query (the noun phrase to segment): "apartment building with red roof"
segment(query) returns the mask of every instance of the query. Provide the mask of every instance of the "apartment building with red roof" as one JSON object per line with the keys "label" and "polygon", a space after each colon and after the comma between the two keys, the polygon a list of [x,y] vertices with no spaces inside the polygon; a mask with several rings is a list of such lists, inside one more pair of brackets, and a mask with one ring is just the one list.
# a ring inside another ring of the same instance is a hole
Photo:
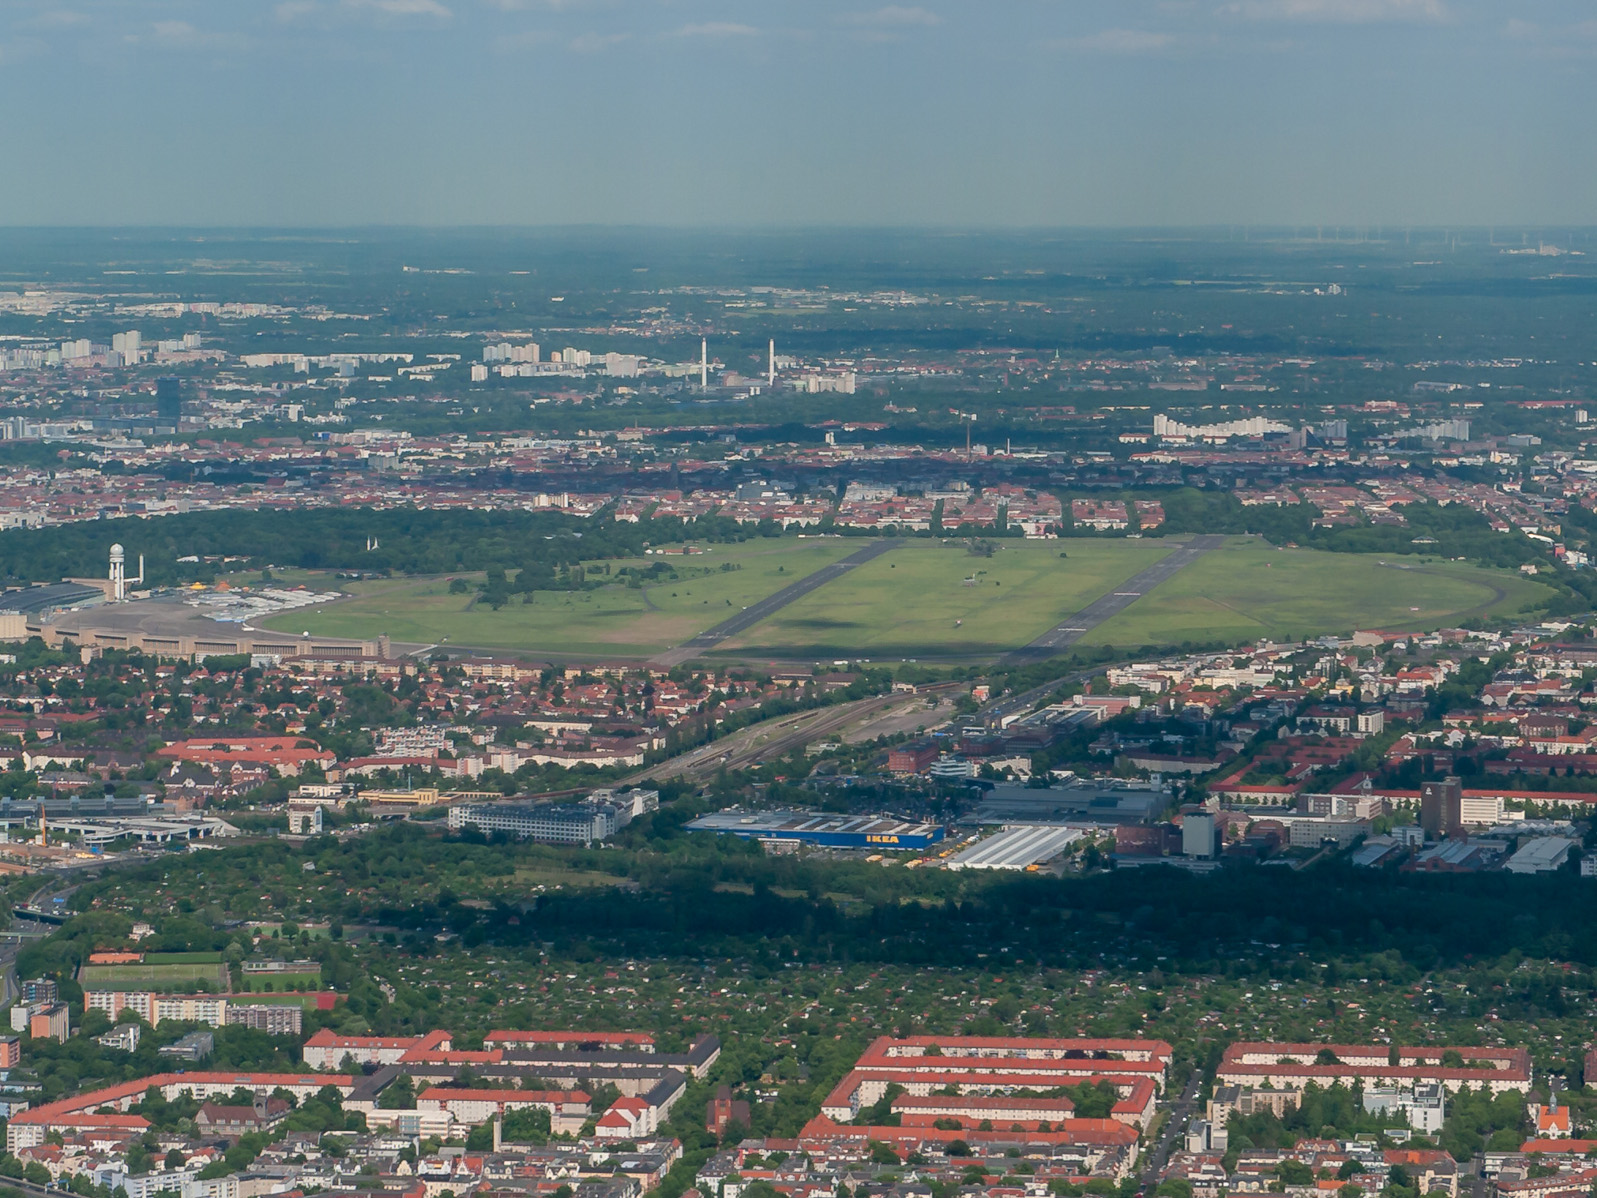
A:
{"label": "apartment building with red roof", "polygon": [[346,1099],[353,1090],[353,1078],[347,1075],[209,1071],[163,1073],[106,1087],[15,1113],[7,1121],[6,1142],[8,1153],[42,1143],[51,1132],[65,1135],[104,1130],[141,1136],[150,1127],[147,1119],[127,1113],[133,1105],[143,1101],[150,1088],[158,1090],[169,1102],[185,1094],[200,1100],[231,1095],[238,1088],[272,1093],[280,1089],[303,1101],[331,1085]]}
{"label": "apartment building with red roof", "polygon": [[[822,1115],[841,1124],[858,1117],[859,1113],[884,1098],[892,1086],[902,1088],[900,1117],[910,1126],[931,1125],[941,1118],[979,1127],[983,1121],[996,1121],[994,1101],[1018,1090],[1046,1091],[1072,1085],[1107,1083],[1117,1094],[1110,1120],[1138,1129],[1151,1119],[1158,1090],[1164,1082],[1173,1050],[1164,1041],[1136,1040],[916,1036],[903,1038],[881,1037],[871,1044],[822,1104]],[[1073,1104],[1063,1099],[1012,1110],[1006,1124],[1076,1123]]]}
{"label": "apartment building with red roof", "polygon": [[251,737],[219,736],[212,738],[195,738],[175,742],[157,750],[156,756],[203,764],[255,764],[275,768],[283,774],[298,774],[311,764],[325,769],[337,763],[337,755],[297,736]]}
{"label": "apartment building with red roof", "polygon": [[[1226,1048],[1215,1077],[1218,1084],[1304,1086],[1312,1082],[1322,1086],[1338,1083],[1391,1084],[1433,1083],[1443,1085],[1451,1092],[1466,1086],[1487,1088],[1493,1094],[1528,1091],[1532,1074],[1530,1052],[1524,1048],[1487,1048],[1458,1046],[1414,1047],[1304,1043],[1237,1042]],[[1447,1064],[1449,1057],[1463,1063]]]}
{"label": "apartment building with red roof", "polygon": [[347,1059],[358,1066],[398,1064],[413,1052],[424,1054],[450,1050],[453,1036],[447,1031],[435,1031],[424,1036],[404,1037],[345,1036],[324,1028],[308,1038],[302,1047],[302,1058],[306,1065],[314,1069],[337,1069]]}
{"label": "apartment building with red roof", "polygon": [[513,1048],[527,1046],[549,1049],[566,1049],[584,1051],[599,1049],[625,1048],[643,1052],[653,1052],[655,1043],[652,1034],[639,1032],[535,1031],[496,1029],[488,1033],[484,1040],[484,1048]]}

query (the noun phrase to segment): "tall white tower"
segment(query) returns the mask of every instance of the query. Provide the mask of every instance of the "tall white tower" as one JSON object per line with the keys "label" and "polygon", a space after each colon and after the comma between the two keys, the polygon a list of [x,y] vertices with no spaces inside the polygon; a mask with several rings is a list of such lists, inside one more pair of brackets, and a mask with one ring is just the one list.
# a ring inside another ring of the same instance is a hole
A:
{"label": "tall white tower", "polygon": [[707,338],[701,338],[701,390],[707,390],[707,372],[708,368],[707,345]]}
{"label": "tall white tower", "polygon": [[112,587],[112,597],[116,602],[125,599],[126,590],[125,567],[125,555],[123,546],[119,543],[114,543],[110,549],[109,572],[108,578]]}
{"label": "tall white tower", "polygon": [[769,340],[768,355],[768,387],[774,387],[776,369],[775,365],[774,338]]}

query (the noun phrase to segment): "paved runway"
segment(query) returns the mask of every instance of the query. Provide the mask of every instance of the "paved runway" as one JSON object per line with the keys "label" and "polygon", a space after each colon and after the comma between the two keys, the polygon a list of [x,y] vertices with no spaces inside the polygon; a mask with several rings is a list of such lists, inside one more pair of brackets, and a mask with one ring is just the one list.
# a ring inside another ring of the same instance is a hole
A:
{"label": "paved runway", "polygon": [[856,552],[785,587],[681,645],[657,655],[651,659],[655,664],[670,666],[678,665],[713,648],[721,642],[762,621],[794,601],[841,576],[855,567],[894,549],[901,543],[897,538],[883,538],[874,540]]}
{"label": "paved runway", "polygon": [[1048,657],[1069,647],[1099,625],[1124,610],[1137,600],[1208,552],[1222,545],[1226,538],[1222,535],[1203,535],[1194,538],[1151,566],[1120,585],[1115,591],[1099,598],[1026,646],[1007,654],[1006,660],[1012,663],[1022,663]]}

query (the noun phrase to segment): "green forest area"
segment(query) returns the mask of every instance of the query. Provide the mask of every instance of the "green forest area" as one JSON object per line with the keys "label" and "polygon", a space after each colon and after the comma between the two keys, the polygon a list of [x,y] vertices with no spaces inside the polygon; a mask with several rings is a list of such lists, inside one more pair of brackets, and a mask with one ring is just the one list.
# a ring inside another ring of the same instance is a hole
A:
{"label": "green forest area", "polygon": [[[771,1078],[778,1099],[756,1107],[756,1133],[793,1135],[871,1037],[885,1033],[1158,1036],[1177,1047],[1176,1081],[1211,1066],[1235,1038],[1366,1042],[1376,1030],[1400,1043],[1529,1044],[1540,1067],[1579,1081],[1587,1015],[1597,996],[1597,933],[1578,877],[1396,875],[1321,865],[1304,871],[1243,869],[1200,878],[1165,869],[1061,879],[958,874],[811,857],[766,858],[755,844],[680,830],[695,804],[680,798],[628,828],[614,848],[587,850],[488,842],[405,825],[341,843],[329,837],[172,856],[82,886],[70,899],[77,913],[60,932],[22,952],[22,975],[58,977],[70,1002],[88,952],[124,937],[136,913],[157,923],[152,949],[216,953],[234,963],[250,951],[250,931],[229,921],[258,909],[263,895],[284,918],[269,943],[282,953],[320,961],[324,984],[343,996],[333,1011],[307,1011],[306,1028],[399,1035],[446,1026],[469,1048],[493,1027],[629,1027],[655,1032],[663,1051],[677,1051],[702,1029],[720,1035],[725,1049],[713,1077],[693,1089],[699,1111],[710,1084]],[[185,1030],[166,1023],[130,1057],[82,1037],[39,1049],[38,1070],[47,1095],[152,1071],[152,1048]],[[1351,1135],[1369,1128],[1334,1088],[1283,1120],[1252,1118],[1237,1127],[1237,1144],[1267,1146],[1332,1127]],[[1460,1095],[1440,1143],[1459,1153],[1518,1134],[1524,1108]],[[291,1068],[295,1041],[229,1027],[217,1032],[218,1065],[233,1068]],[[608,876],[624,886],[563,885],[564,874]]]}

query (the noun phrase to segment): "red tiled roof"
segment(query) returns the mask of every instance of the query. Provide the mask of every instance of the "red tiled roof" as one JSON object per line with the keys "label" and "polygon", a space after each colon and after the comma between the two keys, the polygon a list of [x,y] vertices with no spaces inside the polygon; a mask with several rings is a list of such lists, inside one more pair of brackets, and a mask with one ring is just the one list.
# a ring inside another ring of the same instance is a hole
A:
{"label": "red tiled roof", "polygon": [[501,1030],[493,1030],[484,1038],[484,1043],[508,1046],[524,1044],[593,1043],[613,1045],[652,1045],[655,1039],[650,1033],[628,1032],[545,1031]]}
{"label": "red tiled roof", "polygon": [[1523,1142],[1520,1148],[1521,1153],[1563,1154],[1583,1156],[1597,1148],[1597,1139],[1559,1138],[1532,1138]]}
{"label": "red tiled roof", "polygon": [[[165,1087],[169,1085],[224,1085],[249,1088],[274,1088],[278,1086],[333,1086],[348,1090],[354,1083],[349,1075],[297,1074],[258,1072],[197,1071],[159,1074],[118,1084],[39,1106],[13,1115],[10,1124],[46,1124],[71,1121],[78,1126],[103,1126],[82,1121],[88,1118],[124,1119],[129,1116],[89,1116],[83,1113],[127,1100],[140,1100],[150,1087]],[[107,1127],[132,1126],[124,1123],[107,1123]]]}
{"label": "red tiled roof", "polygon": [[305,1041],[305,1047],[322,1048],[412,1048],[421,1042],[422,1037],[396,1037],[350,1036],[340,1035],[327,1028],[319,1030]]}
{"label": "red tiled roof", "polygon": [[[802,1131],[800,1139],[808,1151],[831,1142],[863,1142],[874,1140],[905,1143],[949,1142],[959,1138],[973,1144],[1011,1143],[1014,1134],[995,1130],[986,1132],[925,1127],[909,1127],[840,1125],[823,1114],[811,1120]],[[1108,1119],[1073,1119],[1060,1121],[1053,1132],[1025,1131],[1028,1142],[1065,1145],[1080,1144],[1133,1145],[1139,1136],[1137,1130],[1123,1123]]]}
{"label": "red tiled roof", "polygon": [[464,1087],[435,1086],[427,1089],[417,1096],[417,1101],[426,1100],[446,1103],[452,1100],[470,1100],[515,1103],[587,1103],[591,1096],[582,1090],[560,1091],[534,1091],[515,1089],[483,1089]]}

